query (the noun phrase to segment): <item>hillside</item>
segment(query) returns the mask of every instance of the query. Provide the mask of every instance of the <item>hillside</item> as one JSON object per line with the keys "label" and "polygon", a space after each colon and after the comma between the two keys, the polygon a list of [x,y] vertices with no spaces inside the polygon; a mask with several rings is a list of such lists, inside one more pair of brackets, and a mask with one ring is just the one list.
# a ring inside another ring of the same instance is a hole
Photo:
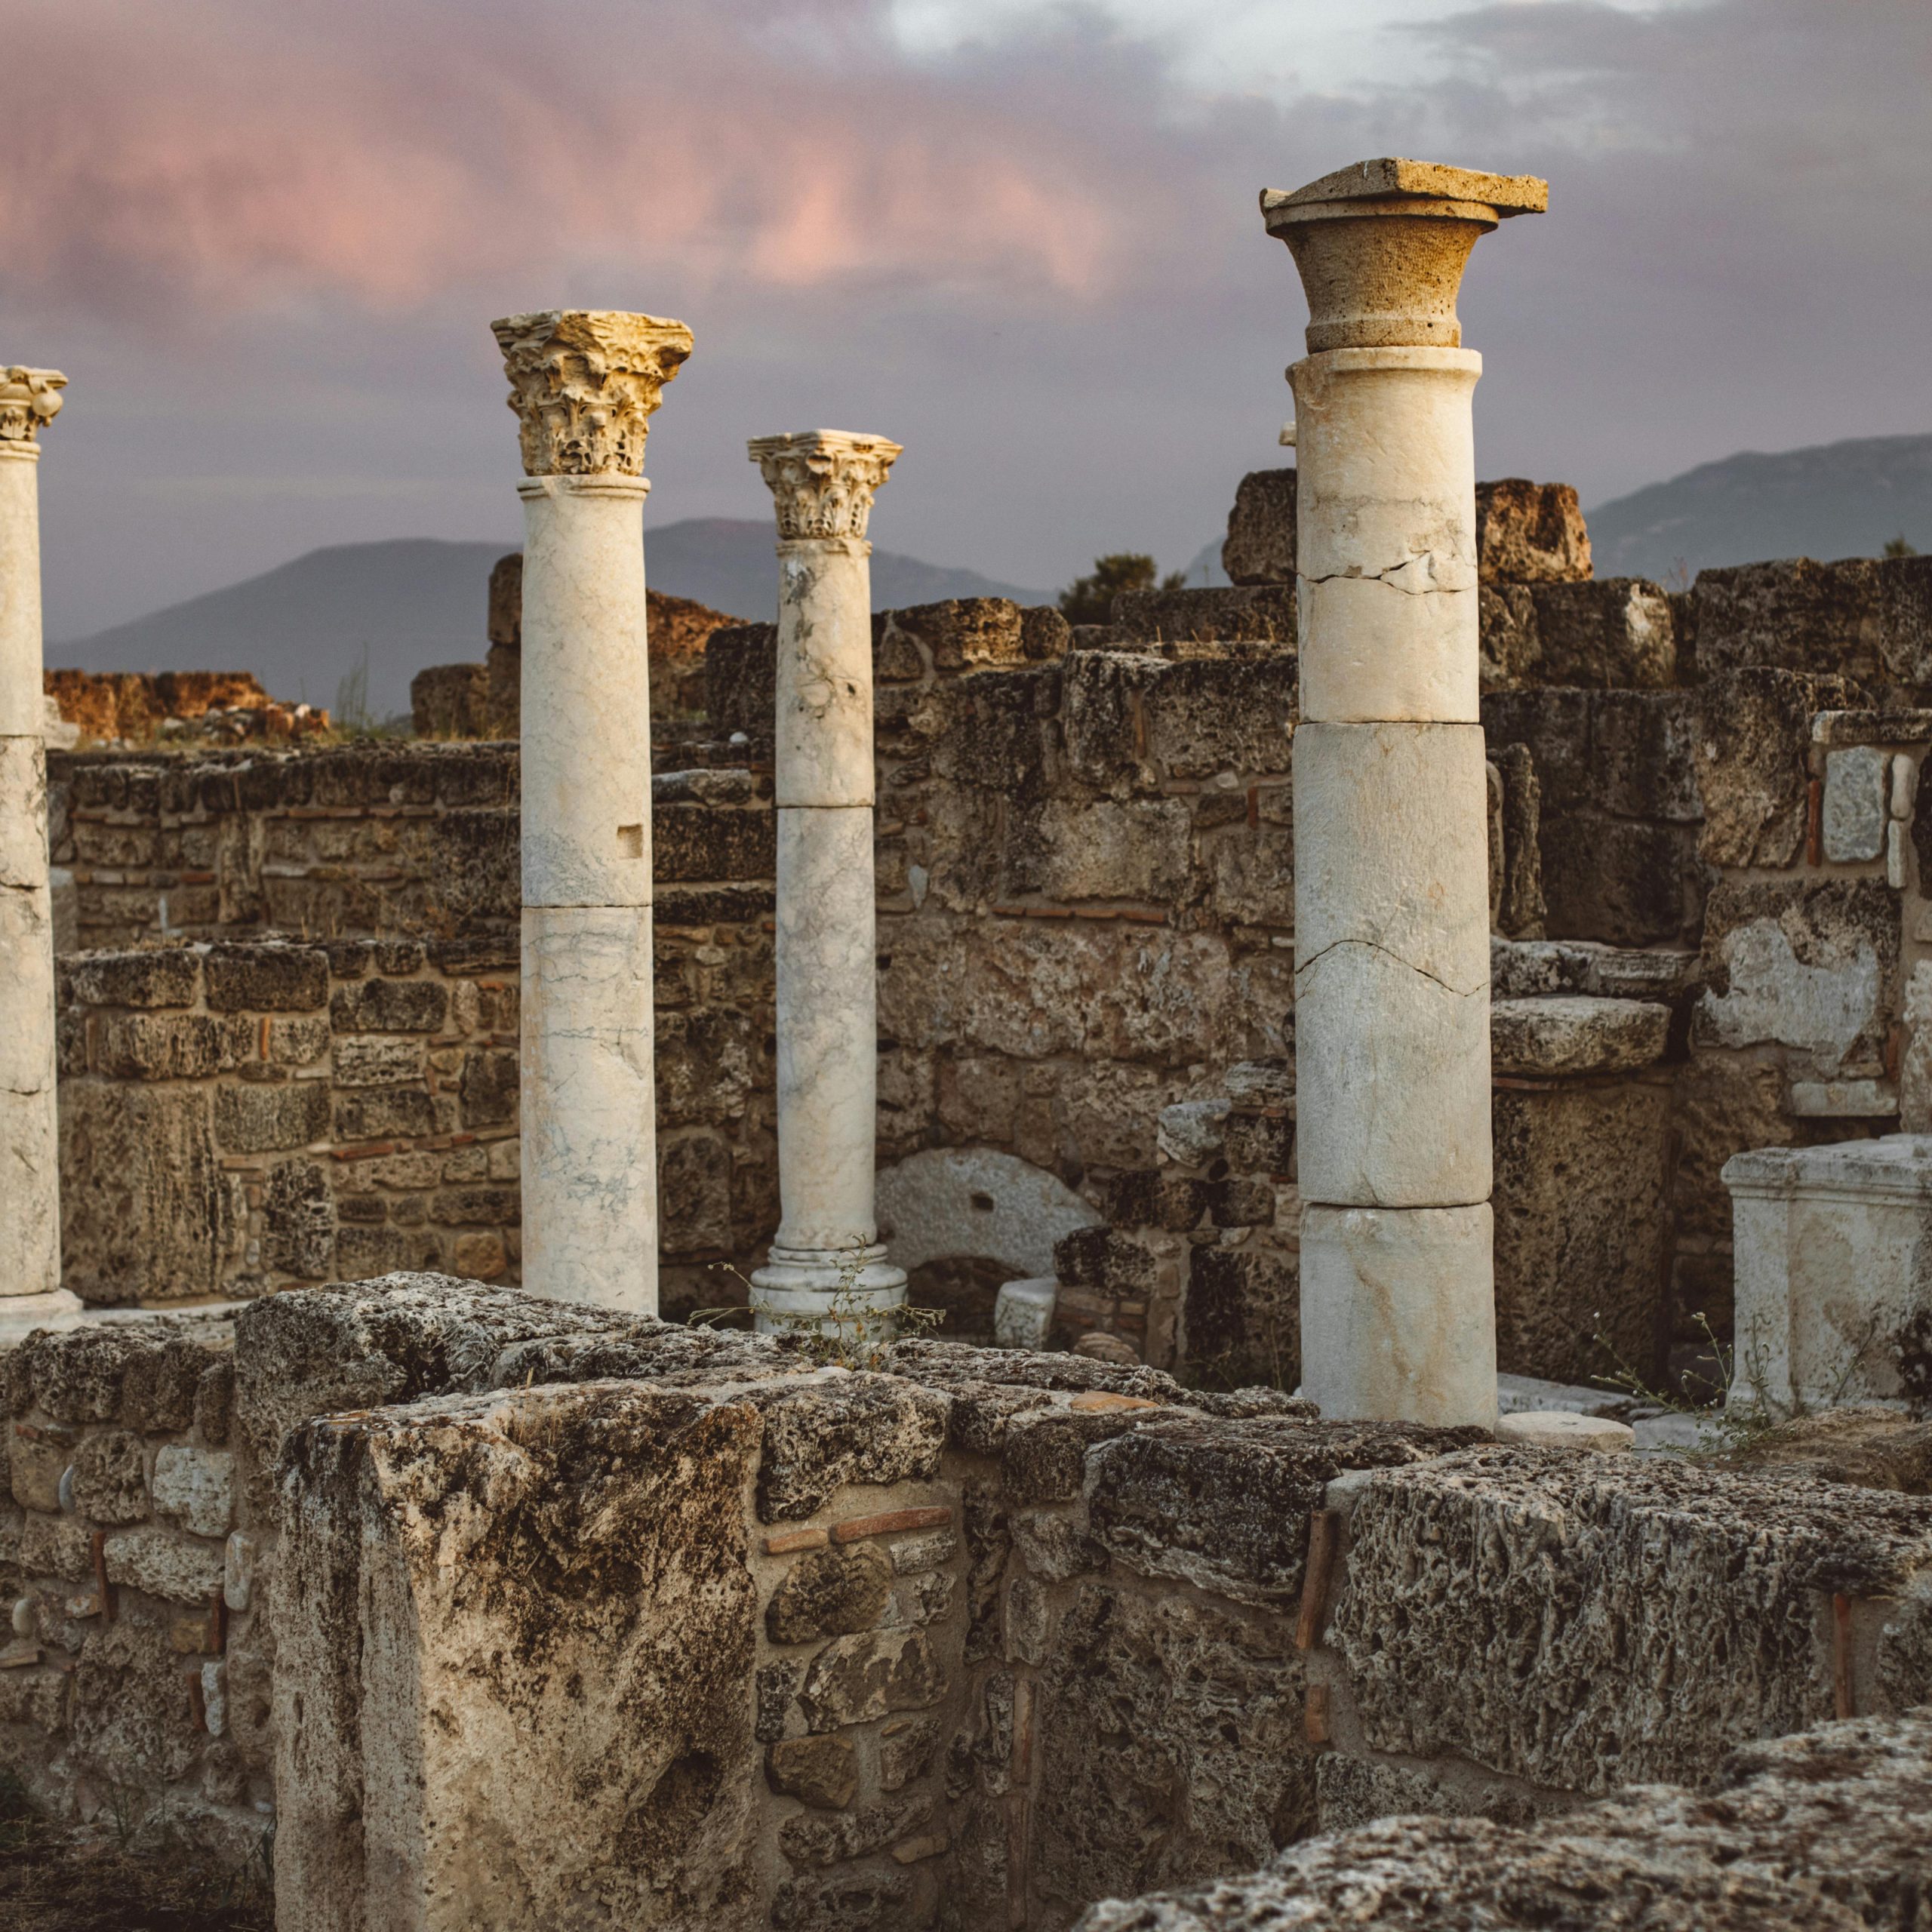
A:
{"label": "hillside", "polygon": [[[405,539],[319,549],[262,574],[81,639],[48,644],[48,666],[100,671],[235,670],[251,672],[275,696],[337,707],[343,682],[368,662],[367,707],[377,717],[408,712],[410,678],[426,666],[484,657],[488,572],[507,544]],[[750,520],[690,519],[647,531],[648,573],[652,588],[746,617],[767,615],[775,596],[773,526]],[[875,601],[881,608],[964,595],[998,595],[1038,601],[1045,595],[881,549],[872,558]]]}
{"label": "hillside", "polygon": [[1880,554],[1886,541],[1902,534],[1919,549],[1932,551],[1932,435],[1855,439],[1772,454],[1746,451],[1705,465],[1587,511],[1597,577],[1637,576],[1668,581],[1681,567],[1690,577],[1703,568],[1801,555],[1824,560]]}

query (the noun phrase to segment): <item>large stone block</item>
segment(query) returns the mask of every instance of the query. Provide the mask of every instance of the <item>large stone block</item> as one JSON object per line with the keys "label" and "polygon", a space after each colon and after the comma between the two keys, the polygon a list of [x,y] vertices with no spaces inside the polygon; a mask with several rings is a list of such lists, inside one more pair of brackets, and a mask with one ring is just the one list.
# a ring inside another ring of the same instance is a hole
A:
{"label": "large stone block", "polygon": [[291,1444],[277,1590],[277,1924],[289,1932],[365,1923],[427,1929],[480,1921],[525,1932],[592,1915],[636,1926],[747,1927],[753,1924],[752,1673],[756,1606],[742,1501],[756,1460],[760,1423],[749,1407],[632,1386],[602,1385],[437,1401],[313,1426]]}
{"label": "large stone block", "polygon": [[[1263,1870],[1192,1892],[1097,1905],[1078,1922],[1079,1932],[1275,1932],[1286,1927],[1369,1924],[1389,1932],[1434,1932],[1447,1927],[1561,1927],[1574,1932],[1847,1932],[1894,1922],[1903,1900],[1921,1898],[1927,1881],[1922,1820],[1928,1785],[1924,1721],[1862,1719],[1740,1751],[1727,1763],[1715,1791],[1694,1792],[1664,1786],[1527,1824],[1524,1801],[1492,1787],[1492,1815],[1512,1822],[1464,1816],[1400,1815],[1293,1847]],[[1470,1794],[1409,1770],[1333,1756],[1321,1760],[1324,1789],[1352,1772],[1411,1799],[1390,1807],[1411,1814],[1467,1810]],[[1418,1801],[1434,1783],[1438,1801]]]}
{"label": "large stone block", "polygon": [[1629,1072],[1650,1066],[1663,1057],[1668,1043],[1672,1008],[1660,1002],[1566,995],[1496,999],[1490,1008],[1493,1070],[1500,1075],[1539,1078]]}
{"label": "large stone block", "polygon": [[1426,1757],[1452,1752],[1540,1785],[1588,1792],[1651,1779],[1707,1780],[1732,1747],[1822,1720],[1833,1710],[1830,1597],[1891,1598],[1932,1564],[1932,1500],[1861,1492],[1856,1511],[1831,1486],[1721,1472],[1671,1459],[1562,1455],[1495,1447],[1372,1476],[1351,1518],[1349,1571],[1328,1631],[1349,1672],[1368,1746]]}
{"label": "large stone block", "polygon": [[1471,1445],[1481,1438],[1475,1429],[1435,1429],[1401,1423],[1337,1424],[1285,1417],[1217,1420],[1196,1416],[1148,1420],[1088,1451],[1086,1491],[1091,1533],[1109,1555],[1142,1576],[1173,1580],[1240,1602],[1277,1607],[1294,1600],[1303,1586],[1309,1511],[1321,1507],[1324,1485],[1347,1470],[1399,1466]]}
{"label": "large stone block", "polygon": [[1654,1380],[1666,1287],[1662,1265],[1671,1204],[1667,1195],[1672,1091],[1667,1085],[1627,1082],[1614,1084],[1567,1084],[1546,1091],[1497,1089],[1492,1107],[1496,1172],[1494,1254],[1497,1365],[1501,1371],[1582,1386],[1624,1367]]}
{"label": "large stone block", "polygon": [[1795,862],[1805,838],[1811,716],[1819,710],[1845,708],[1857,702],[1862,694],[1848,681],[1761,666],[1749,666],[1706,675],[1699,691],[1700,737],[1696,775],[1705,811],[1699,853],[1712,866],[1784,867]]}
{"label": "large stone block", "polygon": [[220,1145],[228,1153],[252,1153],[305,1148],[325,1140],[331,1133],[330,1094],[326,1084],[316,1079],[278,1084],[253,1083],[216,1088],[214,1096],[215,1133]]}
{"label": "large stone block", "polygon": [[1544,685],[1603,689],[1668,689],[1677,682],[1677,651],[1673,614],[1667,596],[1660,586],[1641,580],[1615,579],[1589,582],[1539,582],[1530,593],[1536,620],[1537,681]]}
{"label": "large stone block", "polygon": [[320,1009],[328,1000],[329,959],[324,949],[278,944],[246,945],[223,944],[210,948],[205,966],[208,1004],[214,1011],[309,1011]]}
{"label": "large stone block", "polygon": [[1296,586],[1291,581],[1258,586],[1128,592],[1115,596],[1111,611],[1112,623],[1123,638],[1152,642],[1259,642],[1292,647],[1297,635]]}
{"label": "large stone block", "polygon": [[1222,567],[1232,583],[1238,586],[1293,583],[1295,573],[1298,472],[1291,466],[1253,472],[1243,477],[1228,518],[1227,532],[1221,551]]}
{"label": "large stone block", "polygon": [[1693,1038],[1700,1043],[1735,1048],[1770,1042],[1804,1053],[1819,1073],[1829,1075],[1847,1062],[1880,1058],[1895,995],[1901,940],[1899,903],[1883,880],[1875,878],[1748,881],[1725,878],[1712,891],[1706,909],[1703,953],[1706,987],[1694,1014]]}
{"label": "large stone block", "polygon": [[1256,1623],[1212,1604],[1137,1595],[1091,1582],[1079,1586],[1060,1624],[1038,1698],[1038,1792],[1030,1834],[1033,1890],[1054,1906],[1076,1909],[1098,1897],[1131,1896],[1152,1885],[1204,1878],[1260,1863],[1315,1824],[1315,1756],[1302,1736],[1303,1666],[1284,1623]]}
{"label": "large stone block", "polygon": [[74,1001],[90,1005],[122,1005],[147,1008],[189,1006],[193,1004],[201,985],[201,958],[195,952],[182,948],[157,948],[125,952],[96,951],[65,960],[62,969]]}
{"label": "large stone block", "polygon": [[1918,687],[1932,682],[1932,558],[1849,559],[1826,564],[1801,558],[1703,571],[1692,587],[1698,663],[1704,673],[1754,663],[1812,673],[1838,674],[1866,682]]}
{"label": "large stone block", "polygon": [[[87,1301],[109,1304],[211,1297],[220,1292],[242,1228],[242,1211],[232,1180],[221,1171],[211,1126],[209,1094],[199,1088],[168,1088],[88,1079],[65,1082],[60,1097],[62,1247],[66,1284]],[[322,1106],[315,1132],[326,1125],[326,1092],[311,1088]],[[278,1091],[253,1087],[221,1091],[253,1094]]]}
{"label": "large stone block", "polygon": [[1588,580],[1593,570],[1589,540],[1574,487],[1562,484],[1537,484],[1524,478],[1507,478],[1475,485],[1475,540],[1479,572],[1484,583],[1502,581],[1522,583]]}

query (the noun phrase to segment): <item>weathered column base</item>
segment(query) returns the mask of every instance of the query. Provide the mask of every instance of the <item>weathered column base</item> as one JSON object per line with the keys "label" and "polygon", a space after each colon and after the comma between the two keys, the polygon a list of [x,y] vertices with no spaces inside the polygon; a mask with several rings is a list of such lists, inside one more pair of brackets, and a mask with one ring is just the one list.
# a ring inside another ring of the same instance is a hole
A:
{"label": "weathered column base", "polygon": [[1300,1235],[1300,1318],[1305,1393],[1328,1420],[1404,1420],[1443,1426],[1472,1424],[1494,1429],[1497,1417],[1491,1208],[1487,1202],[1458,1207],[1411,1209],[1305,1205]]}
{"label": "weathered column base", "polygon": [[844,1250],[771,1248],[768,1262],[752,1275],[750,1302],[756,1332],[771,1334],[814,1328],[828,1336],[852,1331],[881,1320],[888,1331],[897,1330],[892,1314],[906,1302],[906,1273],[887,1261],[883,1244]]}

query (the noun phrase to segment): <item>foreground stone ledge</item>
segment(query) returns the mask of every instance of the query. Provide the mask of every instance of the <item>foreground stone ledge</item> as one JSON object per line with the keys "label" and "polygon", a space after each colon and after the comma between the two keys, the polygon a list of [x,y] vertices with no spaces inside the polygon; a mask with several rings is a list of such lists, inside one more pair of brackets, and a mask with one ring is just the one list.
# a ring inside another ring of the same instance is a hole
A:
{"label": "foreground stone ledge", "polygon": [[1641,1927],[1647,1932],[1752,1932],[1773,1926],[1795,1932],[1834,1932],[1918,1924],[1932,1869],[1924,1822],[1932,1803],[1932,1721],[1922,1715],[1901,1721],[1841,1722],[1736,1753],[1706,1795],[1660,1786],[1526,1829],[1438,1817],[1394,1819],[1294,1847],[1264,1870],[1193,1892],[1096,1906],[1078,1921],[1078,1932],[1269,1932],[1344,1924],[1429,1932],[1452,1927],[1561,1927],[1582,1932]]}
{"label": "foreground stone ledge", "polygon": [[1871,1708],[1899,1709],[1932,1695],[1924,1675],[1929,1598],[1913,1586],[1932,1571],[1932,1499],[1869,1493],[1851,1510],[1836,1485],[1715,1471],[1675,1460],[1555,1457],[1495,1447],[1371,1477],[1351,1521],[1347,1578],[1329,1636],[1347,1668],[1371,1748],[1426,1756],[1451,1752],[1543,1786],[1595,1793],[1636,1779],[1709,1777],[1729,1748],[1830,1716],[1835,1698],[1831,1598],[1847,1598],[1859,1648],[1849,1660],[1854,1697]]}

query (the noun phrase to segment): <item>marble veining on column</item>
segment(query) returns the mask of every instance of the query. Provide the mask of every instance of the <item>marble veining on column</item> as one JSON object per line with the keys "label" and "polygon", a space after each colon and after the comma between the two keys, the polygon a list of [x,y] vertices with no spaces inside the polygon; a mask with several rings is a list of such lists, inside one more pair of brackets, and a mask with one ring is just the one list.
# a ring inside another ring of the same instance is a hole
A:
{"label": "marble veining on column", "polygon": [[521,1066],[524,1286],[540,1294],[648,1314],[657,1309],[649,702],[641,507],[650,484],[641,476],[649,418],[693,345],[684,324],[623,312],[553,310],[513,316],[492,324],[509,374],[525,475],[521,713],[523,1001]]}
{"label": "marble veining on column", "polygon": [[903,1305],[906,1279],[877,1240],[874,1192],[877,1069],[872,684],[868,521],[872,502],[900,448],[881,438],[821,430],[754,439],[749,448],[774,494],[780,535],[774,769],[777,825],[777,1125],[782,1220],[767,1264],[753,1275],[752,1304],[761,1327],[847,1324],[858,1314]]}

